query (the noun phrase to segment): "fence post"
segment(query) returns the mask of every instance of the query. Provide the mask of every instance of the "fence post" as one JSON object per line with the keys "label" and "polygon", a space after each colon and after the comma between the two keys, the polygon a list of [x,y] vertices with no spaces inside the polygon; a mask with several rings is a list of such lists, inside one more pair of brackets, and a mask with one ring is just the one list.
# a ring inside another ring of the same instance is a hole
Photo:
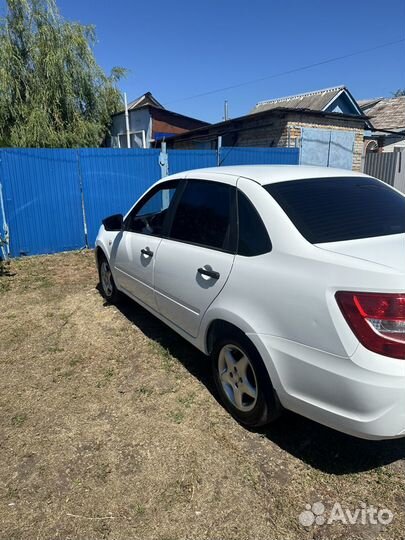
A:
{"label": "fence post", "polygon": [[163,178],[169,175],[169,166],[168,155],[166,146],[166,142],[162,142],[161,145],[161,151],[159,157],[159,163],[161,171],[161,178]]}
{"label": "fence post", "polygon": [[396,164],[396,168],[394,176],[394,181],[393,186],[397,189],[403,193],[405,193],[405,167],[403,161],[405,161],[405,149],[393,153],[397,155]]}
{"label": "fence post", "polygon": [[[3,255],[3,259],[7,261],[9,258],[9,232],[5,214],[5,209],[3,195],[3,188],[0,182],[0,204],[2,223],[2,231],[0,231],[0,250]],[[1,234],[4,233],[4,237],[3,234]]]}
{"label": "fence post", "polygon": [[221,158],[222,140],[222,136],[218,136],[217,151],[217,166],[220,166],[221,164]]}
{"label": "fence post", "polygon": [[[10,251],[10,245],[9,230],[8,225],[6,220],[5,207],[3,195],[3,186],[0,181],[0,226],[1,224],[0,233],[0,255],[2,254],[4,260],[6,261],[9,259]],[[0,172],[2,169],[2,161],[3,155],[2,151],[0,151]]]}
{"label": "fence post", "polygon": [[85,247],[87,248],[89,247],[88,240],[88,231],[86,214],[84,196],[83,180],[82,175],[80,156],[80,151],[78,148],[77,153],[77,161],[79,181],[81,201],[82,213],[85,242]]}
{"label": "fence post", "polygon": [[303,129],[302,127],[298,129],[300,129],[299,144],[299,154],[298,165],[301,165],[302,163],[302,158],[303,134]]}

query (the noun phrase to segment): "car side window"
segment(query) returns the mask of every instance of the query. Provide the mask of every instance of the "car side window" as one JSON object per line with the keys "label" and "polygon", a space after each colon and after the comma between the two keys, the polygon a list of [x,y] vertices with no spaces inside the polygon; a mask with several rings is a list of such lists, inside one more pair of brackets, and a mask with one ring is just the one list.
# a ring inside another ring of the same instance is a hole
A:
{"label": "car side window", "polygon": [[161,236],[162,234],[169,208],[177,188],[178,181],[170,181],[160,185],[156,186],[156,188],[137,204],[125,221],[125,229],[130,232],[138,233],[155,236]]}
{"label": "car side window", "polygon": [[272,245],[265,226],[255,207],[245,194],[238,190],[238,254],[250,257],[260,255],[271,251]]}
{"label": "car side window", "polygon": [[227,251],[232,251],[232,231],[231,227],[232,209],[232,200],[235,196],[235,188],[229,185],[211,181],[197,180],[188,180],[177,207],[169,237],[173,239],[206,247]]}

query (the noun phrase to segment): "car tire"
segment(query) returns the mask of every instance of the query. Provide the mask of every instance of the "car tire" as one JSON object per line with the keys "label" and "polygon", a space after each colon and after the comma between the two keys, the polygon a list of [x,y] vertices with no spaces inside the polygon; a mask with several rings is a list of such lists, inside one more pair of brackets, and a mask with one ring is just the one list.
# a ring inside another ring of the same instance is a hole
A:
{"label": "car tire", "polygon": [[243,333],[221,338],[215,343],[211,355],[213,376],[216,388],[222,403],[235,419],[243,425],[250,428],[256,428],[268,424],[280,416],[281,407],[279,403],[266,368],[258,352],[252,343]]}
{"label": "car tire", "polygon": [[113,304],[117,302],[119,298],[119,292],[116,287],[111,270],[109,263],[106,258],[104,254],[100,254],[98,260],[98,269],[99,273],[100,289],[103,296],[108,302]]}

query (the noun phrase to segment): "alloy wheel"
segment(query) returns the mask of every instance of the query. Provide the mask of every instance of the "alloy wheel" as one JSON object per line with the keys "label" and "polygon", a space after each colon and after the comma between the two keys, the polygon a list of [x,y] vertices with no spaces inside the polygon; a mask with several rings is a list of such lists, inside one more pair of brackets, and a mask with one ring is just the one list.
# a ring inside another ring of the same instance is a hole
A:
{"label": "alloy wheel", "polygon": [[220,382],[227,398],[239,411],[248,412],[252,410],[256,405],[258,394],[258,388],[256,375],[253,366],[248,357],[243,351],[234,345],[229,344],[224,346],[220,351],[218,357],[218,369]]}
{"label": "alloy wheel", "polygon": [[113,286],[112,275],[111,270],[107,261],[103,261],[101,264],[100,270],[100,274],[101,282],[105,296],[107,297],[111,297],[113,292]]}

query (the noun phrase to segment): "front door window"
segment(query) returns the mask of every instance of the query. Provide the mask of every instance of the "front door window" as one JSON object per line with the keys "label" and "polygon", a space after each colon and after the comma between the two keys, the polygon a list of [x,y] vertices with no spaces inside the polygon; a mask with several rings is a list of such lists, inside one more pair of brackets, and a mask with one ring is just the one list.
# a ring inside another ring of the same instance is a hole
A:
{"label": "front door window", "polygon": [[162,236],[168,212],[169,207],[175,193],[178,181],[171,181],[158,186],[149,194],[147,194],[145,199],[141,201],[133,210],[126,219],[125,227],[126,231],[155,236]]}

